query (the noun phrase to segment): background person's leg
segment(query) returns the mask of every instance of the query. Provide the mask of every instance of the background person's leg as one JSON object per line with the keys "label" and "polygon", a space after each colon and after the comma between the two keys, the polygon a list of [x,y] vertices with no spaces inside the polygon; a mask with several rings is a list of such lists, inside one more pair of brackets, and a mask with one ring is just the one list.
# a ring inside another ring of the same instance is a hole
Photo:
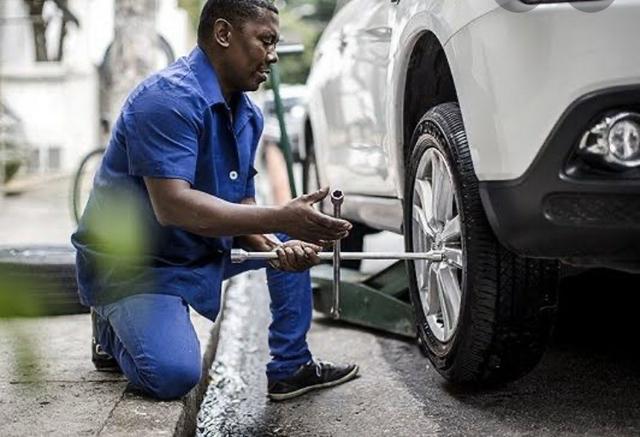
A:
{"label": "background person's leg", "polygon": [[199,340],[190,320],[188,305],[178,296],[155,294],[142,294],[128,297],[112,304],[96,307],[96,312],[103,320],[98,325],[98,340],[103,349],[117,360],[123,372],[134,387],[160,399],[171,399],[181,397],[190,391],[199,381],[201,376],[202,366]]}

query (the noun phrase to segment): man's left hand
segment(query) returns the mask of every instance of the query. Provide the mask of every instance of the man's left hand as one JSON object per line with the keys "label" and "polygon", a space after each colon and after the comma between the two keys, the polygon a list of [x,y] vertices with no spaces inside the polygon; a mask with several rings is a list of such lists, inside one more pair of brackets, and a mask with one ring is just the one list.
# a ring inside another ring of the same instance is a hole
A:
{"label": "man's left hand", "polygon": [[323,248],[317,245],[297,240],[293,240],[283,243],[278,240],[275,236],[259,235],[245,235],[247,236],[237,237],[236,242],[243,248],[250,251],[268,252],[275,251],[278,255],[278,259],[268,262],[273,268],[284,271],[295,272],[304,271],[322,262],[317,255]]}
{"label": "man's left hand", "polygon": [[322,250],[322,247],[309,243],[296,240],[291,240],[276,248],[275,251],[278,255],[278,259],[270,261],[271,266],[279,270],[290,272],[301,272],[321,263],[318,253]]}

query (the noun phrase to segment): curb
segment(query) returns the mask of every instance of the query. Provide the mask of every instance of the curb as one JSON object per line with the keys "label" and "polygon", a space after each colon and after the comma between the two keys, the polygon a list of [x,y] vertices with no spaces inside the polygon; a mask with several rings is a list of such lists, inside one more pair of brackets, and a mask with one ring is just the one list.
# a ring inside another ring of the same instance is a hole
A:
{"label": "curb", "polygon": [[270,300],[265,278],[263,272],[253,272],[234,277],[233,289],[230,289],[224,303],[225,316],[222,320],[220,338],[214,363],[209,373],[211,380],[206,396],[200,409],[197,432],[200,437],[277,435],[268,426],[264,427],[263,421],[257,419],[256,415],[264,411],[268,402],[266,394],[267,382],[265,366],[270,357],[267,338],[271,315],[269,308]]}
{"label": "curb", "polygon": [[[176,437],[186,437],[195,435],[197,424],[197,417],[209,384],[210,380],[209,372],[215,359],[220,337],[220,329],[223,318],[223,312],[224,305],[221,305],[221,309],[212,329],[210,339],[203,356],[203,369],[201,381],[198,384],[182,401],[184,406],[173,435]],[[226,291],[230,285],[228,282],[222,293],[223,302],[226,295]]]}

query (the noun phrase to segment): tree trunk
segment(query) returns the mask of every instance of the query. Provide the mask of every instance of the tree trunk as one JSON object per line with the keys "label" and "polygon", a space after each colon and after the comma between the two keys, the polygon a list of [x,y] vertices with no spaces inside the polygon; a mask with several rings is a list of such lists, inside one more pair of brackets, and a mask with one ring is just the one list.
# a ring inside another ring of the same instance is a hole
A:
{"label": "tree trunk", "polygon": [[58,50],[55,59],[57,62],[61,62],[64,57],[64,45],[67,34],[67,31],[69,23],[73,23],[75,26],[80,27],[80,23],[76,16],[70,11],[68,6],[69,0],[54,0],[55,3],[63,13],[60,34],[58,42]]}
{"label": "tree trunk", "polygon": [[45,22],[42,14],[45,0],[24,0],[28,7],[30,17],[32,21],[32,28],[34,41],[36,60],[38,62],[44,62],[48,61],[46,34],[47,23]]}
{"label": "tree trunk", "polygon": [[154,71],[155,57],[154,47],[157,39],[156,24],[157,0],[115,0],[115,36],[109,60],[113,74],[108,95],[109,123],[111,127],[118,116],[124,101],[131,91],[145,78]]}

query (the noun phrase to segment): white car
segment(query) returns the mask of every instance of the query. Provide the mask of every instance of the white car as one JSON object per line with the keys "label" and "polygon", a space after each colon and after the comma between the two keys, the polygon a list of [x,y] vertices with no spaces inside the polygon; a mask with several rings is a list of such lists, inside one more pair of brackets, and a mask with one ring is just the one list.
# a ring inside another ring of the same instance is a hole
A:
{"label": "white car", "polygon": [[[404,234],[407,251],[439,251],[445,258],[439,263],[415,262],[408,264],[408,280],[421,345],[438,371],[448,380],[460,383],[491,383],[512,380],[534,368],[544,351],[554,319],[559,266],[563,263],[585,267],[600,266],[640,272],[640,38],[640,0],[552,1],[548,0],[351,0],[333,17],[317,48],[309,81],[309,117],[306,128],[307,179],[342,190],[347,195],[342,214],[357,223]],[[603,329],[614,329],[615,315],[603,315]]]}

